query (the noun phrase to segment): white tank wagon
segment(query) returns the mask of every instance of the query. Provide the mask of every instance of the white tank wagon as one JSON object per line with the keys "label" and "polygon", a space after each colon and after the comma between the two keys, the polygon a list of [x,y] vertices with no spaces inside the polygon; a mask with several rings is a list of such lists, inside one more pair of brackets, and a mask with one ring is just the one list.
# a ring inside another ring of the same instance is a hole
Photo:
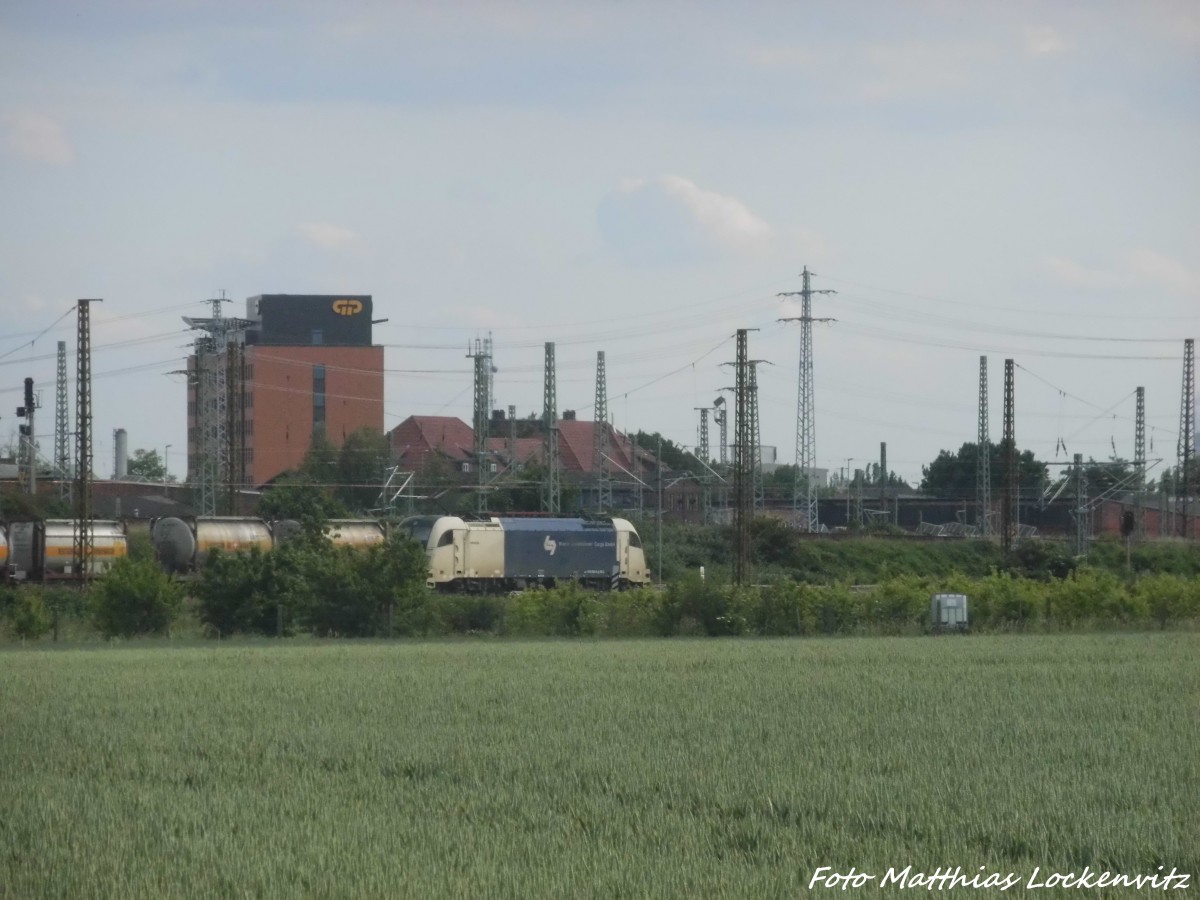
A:
{"label": "white tank wagon", "polygon": [[[488,592],[521,590],[533,586],[551,586],[572,581],[594,589],[610,590],[650,583],[641,541],[636,529],[626,519],[541,518],[491,518],[477,522],[447,515],[431,523],[425,549],[429,563],[428,586],[442,591]],[[414,535],[425,530],[426,522],[415,522],[407,530]]]}
{"label": "white tank wagon", "polygon": [[[355,548],[362,548],[383,543],[386,539],[386,529],[381,521],[373,519],[333,519],[326,522],[325,535],[335,547],[347,546]],[[292,519],[274,521],[271,527],[276,544],[281,544],[295,537],[301,532],[303,527],[299,521]]]}
{"label": "white tank wagon", "polygon": [[266,522],[260,519],[240,517],[165,517],[154,521],[151,526],[151,538],[156,558],[166,570],[177,573],[190,572],[202,567],[210,551],[218,549],[226,553],[248,552],[254,546],[265,552],[272,550],[272,533]]}
{"label": "white tank wagon", "polygon": [[[77,579],[80,573],[75,570],[74,521],[67,518],[10,522],[7,529],[6,556],[6,571],[8,580],[16,582],[39,582]],[[111,520],[91,520],[92,552],[88,569],[90,576],[99,576],[105,573],[116,560],[127,555],[127,538],[123,523]]]}

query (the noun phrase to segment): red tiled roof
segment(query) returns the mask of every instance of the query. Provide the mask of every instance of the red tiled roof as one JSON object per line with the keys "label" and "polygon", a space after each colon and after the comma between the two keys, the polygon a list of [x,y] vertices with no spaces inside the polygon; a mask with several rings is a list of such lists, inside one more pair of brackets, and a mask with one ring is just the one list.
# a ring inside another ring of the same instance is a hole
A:
{"label": "red tiled roof", "polygon": [[[435,453],[453,461],[466,461],[474,455],[474,433],[471,427],[456,417],[428,416],[411,416],[389,433],[390,444],[400,464],[419,469],[426,464],[430,455]],[[596,470],[594,445],[597,423],[571,419],[558,421],[560,465],[564,473],[594,474]],[[609,425],[609,456],[620,467],[635,472],[633,445],[628,437],[618,432]],[[546,456],[545,437],[517,438],[515,455],[518,462],[544,461]],[[487,440],[488,451],[508,457],[508,438],[495,436]],[[654,465],[654,455],[648,448],[638,447],[637,455],[643,470]]]}
{"label": "red tiled roof", "polygon": [[402,422],[388,434],[390,445],[400,464],[419,469],[424,467],[431,454],[437,454],[452,460],[459,461],[469,459],[472,455],[474,443],[473,429],[457,417],[435,416],[412,416]]}

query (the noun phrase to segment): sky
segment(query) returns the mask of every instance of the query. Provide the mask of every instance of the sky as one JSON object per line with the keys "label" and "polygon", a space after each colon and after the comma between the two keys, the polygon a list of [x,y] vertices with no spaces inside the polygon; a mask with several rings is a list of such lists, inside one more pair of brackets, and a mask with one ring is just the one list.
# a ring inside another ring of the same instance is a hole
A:
{"label": "sky", "polygon": [[92,311],[96,473],[112,473],[112,429],[126,428],[130,448],[157,449],[177,477],[185,477],[186,403],[182,369],[191,338],[182,321],[224,290],[237,314],[248,296],[266,293],[371,293],[386,358],[385,429],[414,414],[472,417],[472,340],[493,336],[496,406],[541,411],[544,341],[556,341],[559,406],[592,418],[597,350],[606,352],[609,416],[620,431],[648,430],[693,448],[701,408],[733,384],[734,330],[745,327],[759,370],[762,441],[788,463],[795,461],[800,333],[794,299],[807,266],[815,289],[813,339],[816,463],[830,470],[865,467],[887,442],[889,468],[915,484],[938,453],[977,439],[980,355],[988,356],[990,437],[1002,436],[1004,359],[1013,358],[1016,443],[1050,463],[1133,456],[1135,388],[1145,387],[1148,457],[1173,463],[1178,442],[1184,338],[1200,336],[1200,14],[1195,2],[951,2],[415,2],[0,0],[0,442],[12,442],[23,378],[34,377],[44,405],[36,427],[45,457],[52,456],[56,340],[75,352],[74,299],[104,298]]}

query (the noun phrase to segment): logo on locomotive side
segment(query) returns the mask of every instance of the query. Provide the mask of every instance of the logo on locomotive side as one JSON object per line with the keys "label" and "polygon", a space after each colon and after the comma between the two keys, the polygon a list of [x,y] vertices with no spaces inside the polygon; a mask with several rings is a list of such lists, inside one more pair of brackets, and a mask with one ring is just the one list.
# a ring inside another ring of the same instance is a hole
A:
{"label": "logo on locomotive side", "polygon": [[547,535],[544,541],[544,548],[548,553],[549,555],[553,556],[557,547],[557,542]]}
{"label": "logo on locomotive side", "polygon": [[355,299],[338,299],[333,302],[332,307],[333,311],[338,314],[344,316],[351,316],[360,313],[363,309],[363,303]]}

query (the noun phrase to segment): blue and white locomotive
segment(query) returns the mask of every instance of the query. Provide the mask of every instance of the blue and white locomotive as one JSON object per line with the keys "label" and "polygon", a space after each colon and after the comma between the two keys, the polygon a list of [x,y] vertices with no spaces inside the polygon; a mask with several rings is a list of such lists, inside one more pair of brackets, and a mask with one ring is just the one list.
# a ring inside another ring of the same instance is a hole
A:
{"label": "blue and white locomotive", "polygon": [[620,518],[595,519],[535,517],[492,517],[476,521],[455,516],[418,516],[405,520],[400,526],[425,546],[429,566],[427,586],[445,592],[498,592],[575,582],[590,588],[608,590],[648,584],[650,578],[640,537],[631,522]]}

